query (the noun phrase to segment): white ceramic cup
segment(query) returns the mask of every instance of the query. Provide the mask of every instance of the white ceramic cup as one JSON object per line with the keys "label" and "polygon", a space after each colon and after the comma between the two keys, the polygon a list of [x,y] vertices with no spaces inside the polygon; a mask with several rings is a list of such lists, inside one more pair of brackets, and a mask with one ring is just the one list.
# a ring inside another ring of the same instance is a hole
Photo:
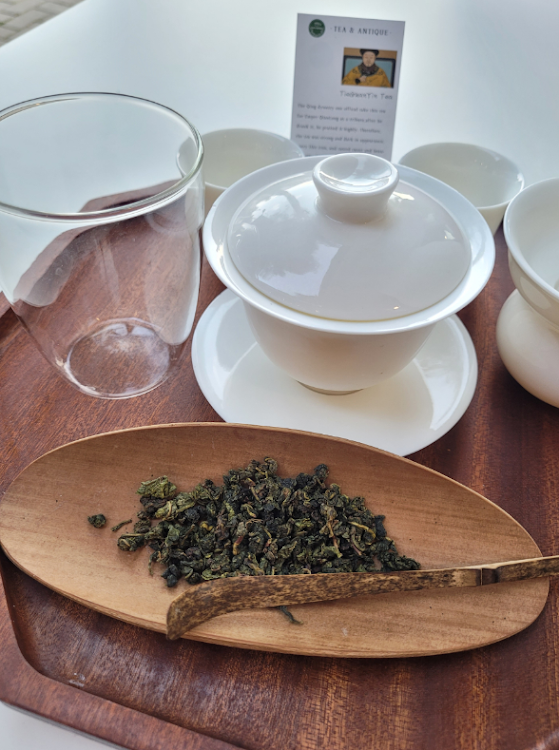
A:
{"label": "white ceramic cup", "polygon": [[213,131],[202,135],[204,150],[203,172],[205,185],[205,205],[207,214],[215,201],[227,188],[243,177],[261,168],[275,163],[305,156],[297,144],[290,140],[274,133],[254,129],[236,128]]}
{"label": "white ceramic cup", "polygon": [[541,400],[559,407],[559,379],[557,375],[559,368],[559,255],[557,248],[559,241],[559,178],[553,178],[529,186],[512,201],[505,214],[504,231],[509,249],[509,268],[516,288],[502,308],[497,324],[497,342],[500,355],[511,375],[527,390]]}
{"label": "white ceramic cup", "polygon": [[243,300],[248,321],[255,338],[262,350],[273,363],[303,385],[319,392],[341,395],[361,390],[393,377],[411,362],[426,341],[435,324],[384,335],[372,334],[355,334],[314,330],[276,318]]}
{"label": "white ceramic cup", "polygon": [[400,159],[399,163],[430,175],[453,187],[471,202],[485,218],[493,234],[497,231],[509,203],[524,187],[524,178],[516,165],[507,158],[491,150],[470,144],[460,143],[434,143],[418,147],[407,153]]}

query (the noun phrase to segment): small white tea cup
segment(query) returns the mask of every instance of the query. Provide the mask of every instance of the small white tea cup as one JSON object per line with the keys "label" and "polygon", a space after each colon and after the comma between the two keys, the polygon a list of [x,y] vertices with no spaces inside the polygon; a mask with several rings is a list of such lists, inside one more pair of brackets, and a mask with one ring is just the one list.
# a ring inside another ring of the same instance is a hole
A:
{"label": "small white tea cup", "polygon": [[213,131],[202,135],[204,150],[203,172],[205,184],[205,202],[207,214],[214,202],[226,189],[243,177],[261,168],[276,163],[304,156],[303,152],[297,144],[290,140],[274,133],[254,129],[237,128]]}
{"label": "small white tea cup", "polygon": [[400,159],[399,163],[430,175],[453,187],[471,202],[485,218],[493,234],[497,231],[509,203],[524,187],[524,178],[516,165],[509,159],[491,150],[471,144],[459,143],[434,143],[421,146],[408,152]]}

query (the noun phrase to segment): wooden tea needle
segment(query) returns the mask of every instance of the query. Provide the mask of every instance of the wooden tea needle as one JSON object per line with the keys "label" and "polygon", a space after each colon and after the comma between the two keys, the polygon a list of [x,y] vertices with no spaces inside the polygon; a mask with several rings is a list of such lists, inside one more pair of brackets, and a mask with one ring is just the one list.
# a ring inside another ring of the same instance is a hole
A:
{"label": "wooden tea needle", "polygon": [[340,599],[362,595],[429,589],[484,586],[492,584],[524,580],[559,574],[559,556],[554,556],[461,567],[426,570],[398,571],[385,573],[344,573],[301,575],[255,576],[243,576],[217,579],[192,586],[172,601],[167,614],[167,638],[174,640],[195,627],[217,616],[244,609],[284,606]]}

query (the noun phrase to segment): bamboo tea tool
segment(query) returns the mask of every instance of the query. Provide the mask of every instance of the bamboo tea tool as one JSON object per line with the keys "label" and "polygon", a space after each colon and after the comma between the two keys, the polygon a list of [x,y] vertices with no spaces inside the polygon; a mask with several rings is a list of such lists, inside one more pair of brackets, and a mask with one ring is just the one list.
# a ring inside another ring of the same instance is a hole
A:
{"label": "bamboo tea tool", "polygon": [[193,628],[216,616],[244,609],[287,606],[322,601],[330,601],[363,595],[434,589],[473,587],[538,578],[559,574],[559,556],[548,557],[469,567],[370,573],[349,573],[244,577],[234,577],[215,580],[191,586],[171,603],[167,616],[167,634],[170,640],[177,639]]}

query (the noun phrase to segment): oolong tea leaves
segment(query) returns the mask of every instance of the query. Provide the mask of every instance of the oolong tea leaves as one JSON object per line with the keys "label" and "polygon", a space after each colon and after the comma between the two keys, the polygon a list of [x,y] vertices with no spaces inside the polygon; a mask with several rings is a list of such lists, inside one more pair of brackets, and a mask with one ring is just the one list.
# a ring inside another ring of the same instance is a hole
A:
{"label": "oolong tea leaves", "polygon": [[138,490],[142,507],[132,533],[123,534],[118,540],[119,549],[131,552],[147,545],[153,550],[149,559],[150,573],[154,562],[167,566],[162,575],[170,588],[182,578],[192,584],[219,578],[243,575],[269,575],[414,570],[420,567],[415,560],[399,554],[392,539],[387,536],[383,523],[385,516],[375,515],[366,507],[362,497],[349,498],[337,484],[327,484],[328,468],[323,464],[316,467],[313,474],[301,473],[292,479],[277,476],[278,464],[273,458],[266,458],[261,462],[254,460],[244,469],[233,469],[224,476],[222,486],[207,480],[189,492],[177,492],[176,486],[165,476],[142,483]]}

